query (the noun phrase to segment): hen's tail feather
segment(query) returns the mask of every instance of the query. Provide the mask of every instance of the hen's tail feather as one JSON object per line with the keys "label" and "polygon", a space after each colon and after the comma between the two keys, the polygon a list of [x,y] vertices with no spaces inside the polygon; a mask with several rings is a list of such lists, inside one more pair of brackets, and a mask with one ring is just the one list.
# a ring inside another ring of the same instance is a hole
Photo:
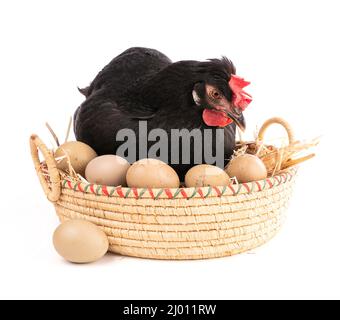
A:
{"label": "hen's tail feather", "polygon": [[90,86],[89,88],[89,86],[85,88],[81,88],[77,87],[79,92],[85,96],[86,97],[88,97],[89,93]]}

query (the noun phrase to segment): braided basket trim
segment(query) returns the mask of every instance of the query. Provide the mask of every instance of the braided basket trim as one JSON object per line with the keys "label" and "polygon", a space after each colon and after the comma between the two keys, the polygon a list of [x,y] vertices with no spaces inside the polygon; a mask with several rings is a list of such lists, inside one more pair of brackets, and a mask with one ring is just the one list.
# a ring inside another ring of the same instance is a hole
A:
{"label": "braided basket trim", "polygon": [[297,168],[292,168],[284,172],[269,178],[263,180],[226,186],[221,186],[189,188],[182,187],[180,188],[143,188],[113,187],[80,182],[76,182],[65,179],[62,182],[62,188],[84,193],[95,194],[93,195],[112,197],[141,199],[142,198],[150,198],[156,200],[161,198],[164,199],[180,199],[203,198],[229,196],[235,196],[241,194],[248,194],[270,189],[286,183],[287,181],[291,181],[297,172]]}

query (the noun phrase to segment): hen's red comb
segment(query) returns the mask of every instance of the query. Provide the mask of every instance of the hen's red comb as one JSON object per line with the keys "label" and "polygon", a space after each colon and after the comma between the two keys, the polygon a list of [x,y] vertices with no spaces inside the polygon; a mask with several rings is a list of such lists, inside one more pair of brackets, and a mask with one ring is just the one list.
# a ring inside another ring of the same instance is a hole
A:
{"label": "hen's red comb", "polygon": [[251,83],[247,81],[246,81],[242,78],[238,76],[232,74],[229,83],[229,85],[233,93],[233,96],[232,101],[235,106],[240,108],[243,112],[252,100],[252,96],[244,91],[243,88],[249,85]]}

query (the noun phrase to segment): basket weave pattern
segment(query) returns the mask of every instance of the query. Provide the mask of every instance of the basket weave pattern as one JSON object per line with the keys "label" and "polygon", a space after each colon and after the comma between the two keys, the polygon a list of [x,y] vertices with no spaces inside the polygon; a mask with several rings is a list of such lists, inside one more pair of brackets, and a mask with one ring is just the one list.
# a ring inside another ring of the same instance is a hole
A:
{"label": "basket weave pattern", "polygon": [[[144,258],[167,259],[198,259],[228,256],[250,250],[263,244],[275,235],[281,227],[284,220],[284,213],[291,195],[297,169],[292,169],[268,179],[224,187],[183,188],[173,189],[143,189],[100,186],[61,179],[52,153],[36,135],[31,135],[30,142],[32,156],[38,176],[48,199],[54,204],[57,215],[61,221],[72,219],[82,219],[92,222],[104,230],[109,239],[110,251],[120,254]],[[48,180],[43,172],[38,150],[43,154],[49,175]]]}
{"label": "basket weave pattern", "polygon": [[69,219],[84,219],[101,226],[109,237],[111,251],[122,254],[141,257],[165,259],[195,259],[216,257],[236,254],[257,247],[274,236],[281,226],[284,218],[283,214],[290,196],[294,175],[292,175],[279,185],[266,190],[234,195],[216,196],[211,194],[206,198],[176,199],[163,199],[141,198],[99,195],[77,191],[67,187],[62,189],[61,197],[55,204],[56,211],[61,221]]}

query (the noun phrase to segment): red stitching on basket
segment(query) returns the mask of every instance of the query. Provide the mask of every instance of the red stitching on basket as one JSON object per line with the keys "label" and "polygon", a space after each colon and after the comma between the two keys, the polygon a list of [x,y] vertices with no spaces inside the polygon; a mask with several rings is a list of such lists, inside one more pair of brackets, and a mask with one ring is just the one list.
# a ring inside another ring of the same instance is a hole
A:
{"label": "red stitching on basket", "polygon": [[73,189],[71,181],[67,181],[67,182],[69,189]]}
{"label": "red stitching on basket", "polygon": [[165,187],[164,191],[170,200],[171,199],[173,198],[173,196],[171,192],[170,189],[166,188]]}
{"label": "red stitching on basket", "polygon": [[132,188],[133,193],[136,199],[138,199],[139,195],[138,196],[138,192],[136,188]]}
{"label": "red stitching on basket", "polygon": [[236,192],[235,190],[232,186],[232,185],[227,186],[229,187],[229,188],[233,193],[235,196]]}
{"label": "red stitching on basket", "polygon": [[105,186],[102,186],[102,192],[105,196],[109,196],[108,189],[107,191],[107,186],[103,185]]}
{"label": "red stitching on basket", "polygon": [[203,198],[204,198],[204,195],[201,188],[198,188],[197,191],[199,195]]}
{"label": "red stitching on basket", "polygon": [[119,197],[124,198],[124,193],[123,195],[122,188],[121,187],[117,187],[116,190],[116,191],[119,196]]}
{"label": "red stitching on basket", "polygon": [[248,185],[247,183],[245,183],[241,184],[244,186],[248,193],[252,192],[251,191],[251,190]]}
{"label": "red stitching on basket", "polygon": [[84,193],[84,189],[82,187],[80,182],[78,185],[78,190]]}
{"label": "red stitching on basket", "polygon": [[95,190],[94,189],[94,185],[92,184],[91,183],[90,188],[91,193],[96,194]]}
{"label": "red stitching on basket", "polygon": [[214,187],[213,188],[216,192],[219,197],[221,196],[221,191],[218,189],[220,188]]}
{"label": "red stitching on basket", "polygon": [[262,191],[262,189],[260,183],[257,181],[255,181],[256,184],[258,188],[258,191]]}
{"label": "red stitching on basket", "polygon": [[275,176],[274,179],[278,182],[278,186],[280,184],[282,179],[280,180],[278,176]]}
{"label": "red stitching on basket", "polygon": [[153,200],[154,198],[155,200],[155,197],[152,189],[150,188],[148,188],[148,191],[149,193]]}
{"label": "red stitching on basket", "polygon": [[273,185],[270,179],[266,179],[267,183],[269,184],[270,188],[273,188]]}
{"label": "red stitching on basket", "polygon": [[187,199],[188,197],[188,196],[184,189],[182,188],[180,192],[181,192],[182,196]]}

